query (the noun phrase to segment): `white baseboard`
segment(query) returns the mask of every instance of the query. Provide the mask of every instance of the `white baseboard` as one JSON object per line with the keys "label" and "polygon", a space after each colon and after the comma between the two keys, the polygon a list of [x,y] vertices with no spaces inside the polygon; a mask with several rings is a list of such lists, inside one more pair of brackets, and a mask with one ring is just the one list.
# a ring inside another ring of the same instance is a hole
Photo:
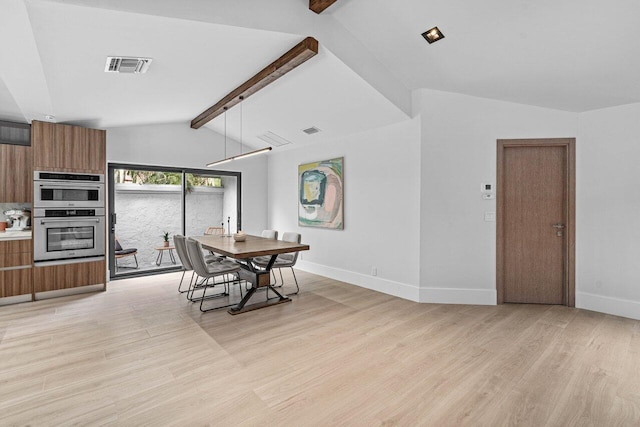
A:
{"label": "white baseboard", "polygon": [[327,266],[306,261],[298,260],[295,268],[311,273],[320,275],[325,277],[359,286],[365,288],[417,302],[419,302],[420,287],[416,286],[388,280],[373,276],[370,276],[355,272]]}
{"label": "white baseboard", "polygon": [[420,288],[420,298],[419,302],[426,303],[455,304],[478,305],[497,305],[497,294],[496,290],[478,289],[450,288]]}
{"label": "white baseboard", "polygon": [[576,307],[592,311],[600,312],[628,318],[640,320],[640,302],[604,296],[581,292],[576,292]]}
{"label": "white baseboard", "polygon": [[417,302],[426,303],[483,305],[496,305],[496,290],[468,289],[426,288],[393,281],[350,271],[299,260],[296,265],[298,269],[365,288]]}

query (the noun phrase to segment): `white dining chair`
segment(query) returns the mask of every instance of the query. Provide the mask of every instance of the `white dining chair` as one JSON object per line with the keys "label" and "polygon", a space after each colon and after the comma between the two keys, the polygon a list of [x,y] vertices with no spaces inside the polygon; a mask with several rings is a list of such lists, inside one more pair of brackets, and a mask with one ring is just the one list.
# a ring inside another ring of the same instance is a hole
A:
{"label": "white dining chair", "polygon": [[[295,272],[293,268],[296,264],[299,252],[293,252],[278,255],[273,265],[271,270],[274,275],[274,279],[276,282],[274,270],[277,268],[280,274],[281,282],[279,286],[283,286],[284,282],[281,268],[290,268],[297,288],[296,292],[289,294],[292,295],[298,294],[300,290]],[[301,243],[301,234],[293,232],[285,232],[282,237],[282,241],[293,243]],[[262,268],[266,268],[269,262],[271,257],[258,257],[254,259],[254,264]]]}
{"label": "white dining chair", "polygon": [[[223,297],[230,295],[230,284],[237,284],[242,298],[242,288],[240,285],[240,280],[237,274],[241,268],[236,263],[227,260],[223,260],[207,263],[200,243],[192,239],[186,239],[186,244],[187,252],[194,270],[198,276],[208,279],[212,279],[212,283],[210,286],[208,281],[204,283],[202,296],[198,299],[194,299],[192,294],[190,301],[200,301],[200,312],[206,312],[232,306],[235,304],[230,304],[203,309],[203,302],[208,299]],[[206,296],[207,288],[223,284],[225,289],[222,293]],[[218,282],[214,281],[216,277],[223,277],[223,282]],[[232,274],[234,278],[230,280]]]}

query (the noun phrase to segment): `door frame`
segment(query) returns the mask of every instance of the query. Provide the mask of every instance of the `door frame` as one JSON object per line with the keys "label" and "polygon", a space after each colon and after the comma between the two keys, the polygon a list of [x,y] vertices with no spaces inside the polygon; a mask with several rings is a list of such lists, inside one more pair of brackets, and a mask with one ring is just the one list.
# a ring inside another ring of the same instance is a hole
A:
{"label": "door frame", "polygon": [[497,304],[504,304],[504,223],[503,219],[505,210],[504,201],[504,152],[505,148],[529,147],[546,147],[559,146],[565,148],[567,162],[566,169],[565,205],[566,209],[564,215],[565,232],[567,237],[564,252],[565,275],[564,280],[564,306],[575,307],[575,212],[576,162],[575,158],[576,148],[576,138],[551,138],[547,139],[497,139],[497,198],[496,202],[497,208],[496,241],[496,280]]}
{"label": "door frame", "polygon": [[117,169],[130,169],[137,170],[182,173],[181,205],[181,221],[182,233],[185,234],[186,226],[186,205],[185,200],[186,180],[185,178],[186,174],[195,174],[229,176],[236,178],[237,186],[237,199],[236,203],[237,215],[237,230],[242,229],[242,173],[237,171],[230,171],[207,169],[200,169],[170,166],[149,165],[128,163],[112,162],[108,162],[107,167],[107,192],[108,196],[107,209],[107,236],[108,246],[107,263],[109,270],[109,280],[113,280],[124,279],[139,276],[147,276],[175,271],[180,271],[182,267],[178,266],[174,266],[149,270],[124,272],[116,275],[114,251],[115,247],[115,231],[116,219],[114,218],[115,202],[115,186],[112,184],[114,180],[114,171]]}

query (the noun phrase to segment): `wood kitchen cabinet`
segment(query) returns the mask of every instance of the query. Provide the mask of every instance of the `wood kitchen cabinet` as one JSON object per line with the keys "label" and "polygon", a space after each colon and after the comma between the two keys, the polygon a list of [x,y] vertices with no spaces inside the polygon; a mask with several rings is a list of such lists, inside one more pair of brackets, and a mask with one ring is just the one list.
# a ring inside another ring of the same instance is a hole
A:
{"label": "wood kitchen cabinet", "polygon": [[32,200],[32,147],[20,145],[0,144],[0,203],[30,203]]}
{"label": "wood kitchen cabinet", "polygon": [[33,169],[63,172],[98,173],[104,174],[106,162],[106,131],[75,126],[43,122],[33,120],[31,131],[33,154]]}
{"label": "wood kitchen cabinet", "polygon": [[106,283],[106,261],[100,261],[68,264],[40,267],[34,267],[34,276],[33,280],[35,293],[74,288]]}
{"label": "wood kitchen cabinet", "polygon": [[8,240],[0,241],[0,298],[19,296],[20,295],[32,294],[33,290],[32,285],[32,240],[28,239],[24,240]]}

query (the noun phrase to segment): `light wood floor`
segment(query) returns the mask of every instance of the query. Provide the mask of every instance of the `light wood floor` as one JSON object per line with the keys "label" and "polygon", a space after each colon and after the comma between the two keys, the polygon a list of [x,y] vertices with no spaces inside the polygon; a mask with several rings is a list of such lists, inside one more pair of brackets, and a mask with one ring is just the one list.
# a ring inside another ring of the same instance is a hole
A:
{"label": "light wood floor", "polygon": [[112,282],[107,292],[0,308],[0,425],[79,425],[160,426],[166,425],[327,426],[425,425],[640,426],[640,322],[591,312],[556,306],[506,305],[496,307],[417,304],[309,274],[299,273],[303,291],[290,303],[236,316],[221,311],[202,314],[175,291],[179,274]]}

